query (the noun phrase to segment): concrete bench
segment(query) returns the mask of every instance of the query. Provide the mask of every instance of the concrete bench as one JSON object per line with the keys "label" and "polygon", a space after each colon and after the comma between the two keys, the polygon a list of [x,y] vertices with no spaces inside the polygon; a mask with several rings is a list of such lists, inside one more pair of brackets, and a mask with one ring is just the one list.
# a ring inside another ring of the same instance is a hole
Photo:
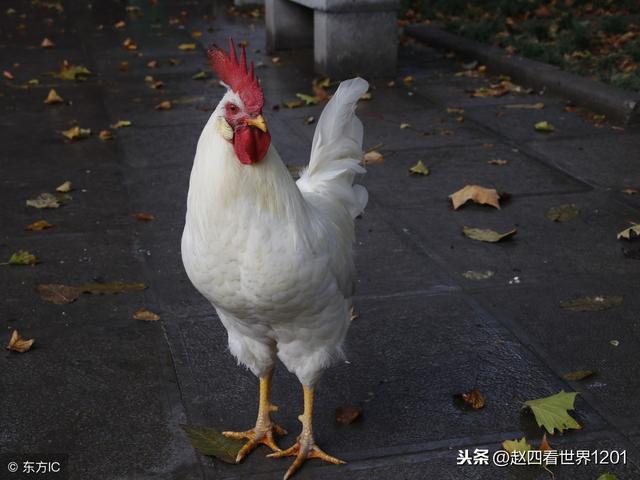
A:
{"label": "concrete bench", "polygon": [[316,72],[335,78],[342,78],[357,74],[368,77],[394,77],[397,60],[398,33],[397,20],[398,0],[266,0],[265,10],[267,37],[267,47],[271,53],[279,50],[300,48],[313,46]]}

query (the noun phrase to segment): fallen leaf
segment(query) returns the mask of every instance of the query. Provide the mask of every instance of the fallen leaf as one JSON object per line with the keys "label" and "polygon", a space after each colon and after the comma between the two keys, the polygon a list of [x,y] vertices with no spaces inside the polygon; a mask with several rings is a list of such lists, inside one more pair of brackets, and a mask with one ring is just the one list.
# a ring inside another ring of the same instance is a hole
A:
{"label": "fallen leaf", "polygon": [[3,72],[3,76],[7,79],[11,80],[15,78],[14,77],[13,74],[9,71],[8,70],[4,70]]}
{"label": "fallen leaf", "polygon": [[143,290],[147,288],[145,284],[141,283],[130,284],[119,282],[113,282],[111,283],[91,283],[80,286],[72,286],[61,284],[44,284],[38,285],[37,290],[42,299],[48,302],[60,305],[74,302],[83,293],[103,295],[101,294],[111,294],[126,293]]}
{"label": "fallen leaf", "polygon": [[538,450],[543,451],[541,452],[548,451],[554,451],[555,449],[551,447],[551,446],[548,441],[546,432],[545,432],[538,448]]}
{"label": "fallen leaf", "polygon": [[18,330],[14,329],[10,338],[10,340],[6,348],[11,351],[22,353],[26,352],[31,349],[35,339],[25,339],[19,334]]}
{"label": "fallen leaf", "polygon": [[126,25],[125,21],[121,20],[114,25],[114,28],[119,29],[121,29],[125,27]]}
{"label": "fallen leaf", "polygon": [[618,340],[611,340],[610,339],[609,344],[615,347],[618,347],[620,343]]}
{"label": "fallen leaf", "polygon": [[563,309],[577,312],[594,311],[602,311],[621,305],[623,301],[623,296],[594,296],[592,297],[586,297],[574,299],[563,303],[560,305]]}
{"label": "fallen leaf", "polygon": [[406,129],[411,127],[411,124],[409,123],[400,123],[400,129]]}
{"label": "fallen leaf", "polygon": [[422,161],[423,160],[419,160],[415,165],[409,168],[409,170],[410,174],[415,175],[421,175],[425,176],[429,175],[430,171],[428,167],[426,167]]}
{"label": "fallen leaf", "polygon": [[26,230],[31,231],[40,231],[54,227],[54,225],[45,220],[39,220],[29,224],[26,228]]}
{"label": "fallen leaf", "polygon": [[359,317],[359,316],[353,306],[350,309],[350,321],[354,321],[358,319]]}
{"label": "fallen leaf", "polygon": [[172,104],[171,101],[166,100],[161,102],[157,105],[155,107],[156,110],[169,110],[172,108]]}
{"label": "fallen leaf", "polygon": [[151,221],[155,219],[155,216],[151,214],[145,213],[136,213],[132,216],[138,221],[144,222],[148,222]]}
{"label": "fallen leaf", "polygon": [[27,85],[32,86],[36,86],[40,85],[40,83],[39,79],[34,79],[36,78],[28,80]]}
{"label": "fallen leaf", "polygon": [[60,185],[56,188],[56,191],[62,193],[67,193],[72,190],[72,185],[71,181],[67,180]]}
{"label": "fallen leaf", "polygon": [[132,122],[128,120],[118,120],[116,123],[111,125],[111,128],[118,129],[132,126]]}
{"label": "fallen leaf", "polygon": [[546,216],[549,220],[557,222],[565,222],[572,219],[578,215],[579,211],[575,204],[564,204],[559,206],[553,207],[547,211]]}
{"label": "fallen leaf", "polygon": [[582,428],[568,413],[569,410],[574,410],[575,397],[578,392],[566,392],[562,391],[554,395],[524,402],[525,406],[531,409],[538,425],[544,427],[548,433],[553,434],[556,429],[561,433],[566,429],[578,429]]}
{"label": "fallen leaf", "polygon": [[376,164],[381,163],[385,160],[383,156],[380,152],[376,150],[371,150],[373,151],[366,152],[363,157],[363,163],[367,165],[370,164]]}
{"label": "fallen leaf", "polygon": [[487,149],[492,149],[494,145],[490,143],[484,143],[483,146],[483,148],[489,150]]}
{"label": "fallen leaf", "polygon": [[519,440],[506,440],[502,442],[502,446],[504,450],[511,454],[514,452],[526,452],[531,450],[531,445],[527,442],[525,437],[523,437]]}
{"label": "fallen leaf", "polygon": [[592,370],[579,370],[563,374],[562,378],[568,381],[578,381],[590,377],[596,373]]}
{"label": "fallen leaf", "polygon": [[640,191],[640,190],[639,190],[635,188],[626,188],[622,190],[621,191],[621,192],[629,195],[635,195],[639,193]]}
{"label": "fallen leaf", "polygon": [[182,51],[188,51],[195,50],[196,46],[196,44],[194,43],[183,43],[178,46],[178,49]]}
{"label": "fallen leaf", "polygon": [[485,405],[485,397],[478,389],[474,389],[461,395],[465,402],[474,409],[482,409]]}
{"label": "fallen leaf", "polygon": [[123,43],[123,47],[128,50],[133,51],[138,49],[138,47],[137,43],[130,38],[126,38]]}
{"label": "fallen leaf", "polygon": [[536,131],[543,132],[552,132],[556,129],[547,121],[541,121],[534,124],[534,128]]}
{"label": "fallen leaf", "polygon": [[403,77],[402,81],[403,81],[404,84],[408,86],[414,83],[414,77],[410,75],[407,76]]}
{"label": "fallen leaf", "polygon": [[282,59],[278,56],[275,56],[271,58],[272,63],[275,64],[280,64],[281,60]]}
{"label": "fallen leaf", "polygon": [[464,113],[464,109],[460,108],[447,107],[447,113],[454,114],[460,114]]}
{"label": "fallen leaf", "polygon": [[59,72],[57,73],[53,73],[54,77],[69,81],[74,80],[81,81],[85,80],[90,76],[94,74],[85,67],[80,65],[72,65],[65,61],[64,61]]}
{"label": "fallen leaf", "polygon": [[479,241],[494,243],[513,237],[518,232],[514,229],[504,233],[499,233],[489,229],[482,229],[463,226],[463,234],[469,238]]}
{"label": "fallen leaf", "polygon": [[164,84],[162,81],[158,80],[151,82],[149,86],[153,89],[160,89],[164,88]]}
{"label": "fallen leaf", "polygon": [[299,99],[303,101],[305,105],[309,106],[310,105],[315,105],[318,103],[318,99],[316,97],[300,93],[296,93],[296,95]]}
{"label": "fallen leaf", "polygon": [[499,205],[500,196],[496,189],[491,189],[476,185],[466,185],[466,186],[450,195],[449,198],[451,199],[454,210],[456,210],[470,200],[478,204],[485,204],[490,205],[500,210],[500,203]]}
{"label": "fallen leaf", "polygon": [[61,132],[63,136],[72,141],[84,139],[88,138],[91,134],[91,129],[84,129],[78,126],[74,126],[68,130]]}
{"label": "fallen leaf", "polygon": [[505,165],[509,162],[507,160],[499,159],[492,159],[486,162],[489,164],[500,166]]}
{"label": "fallen leaf", "polygon": [[543,109],[544,107],[544,103],[535,103],[531,104],[515,104],[505,105],[501,108],[512,109]]}
{"label": "fallen leaf", "polygon": [[599,476],[596,480],[618,480],[618,477],[614,474],[608,473],[608,472]]}
{"label": "fallen leaf", "polygon": [[19,250],[11,255],[7,263],[0,264],[1,265],[34,265],[38,262],[36,256],[27,251]]}
{"label": "fallen leaf", "polygon": [[108,140],[112,140],[114,138],[112,132],[109,130],[101,130],[99,134],[99,138],[104,141]]}
{"label": "fallen leaf", "polygon": [[64,102],[63,98],[59,96],[55,90],[56,89],[50,89],[49,93],[44,101],[45,104],[57,104],[62,103]]}
{"label": "fallen leaf", "polygon": [[118,68],[120,70],[118,71],[127,72],[129,69],[129,62],[127,61],[121,61]]}
{"label": "fallen leaf", "polygon": [[310,116],[306,118],[305,118],[303,122],[305,125],[309,125],[314,123],[315,122],[315,118],[314,116]]}
{"label": "fallen leaf", "polygon": [[41,47],[44,48],[51,48],[55,47],[55,44],[49,38],[45,37],[42,41],[41,43]]}
{"label": "fallen leaf", "polygon": [[364,101],[371,100],[372,98],[372,94],[369,90],[368,92],[366,92],[358,99]]}
{"label": "fallen leaf", "polygon": [[285,102],[282,104],[286,107],[291,109],[300,107],[303,105],[303,101],[301,100],[295,100],[293,101]]}
{"label": "fallen leaf", "polygon": [[151,69],[154,69],[158,67],[158,61],[156,60],[152,60],[147,63],[147,67]]}
{"label": "fallen leaf", "polygon": [[469,280],[484,280],[490,278],[494,275],[494,272],[490,270],[482,271],[475,271],[471,270],[463,273],[463,277]]}
{"label": "fallen leaf", "polygon": [[640,223],[636,224],[635,224],[628,228],[623,230],[617,234],[617,239],[623,239],[630,240],[635,237],[640,236]]}
{"label": "fallen leaf", "polygon": [[336,423],[343,425],[347,425],[351,423],[360,417],[362,411],[361,408],[354,406],[344,406],[336,408],[335,415]]}
{"label": "fallen leaf", "polygon": [[138,309],[133,315],[133,319],[143,321],[156,321],[160,320],[160,316],[155,313],[145,309]]}
{"label": "fallen leaf", "polygon": [[192,78],[192,79],[197,80],[203,80],[209,78],[209,74],[207,72],[203,71],[199,71],[199,72],[193,75]]}
{"label": "fallen leaf", "polygon": [[223,435],[214,428],[195,426],[179,425],[185,432],[195,450],[204,455],[213,456],[227,463],[235,464],[237,455],[244,442],[240,440],[231,439]]}
{"label": "fallen leaf", "polygon": [[[198,38],[202,37],[202,32],[200,31],[193,31],[192,30],[191,35],[194,38]],[[242,43],[241,41],[240,43]]]}
{"label": "fallen leaf", "polygon": [[32,207],[40,209],[47,208],[58,208],[64,202],[61,202],[61,198],[59,196],[49,193],[45,192],[40,194],[33,198],[27,200],[25,205]]}

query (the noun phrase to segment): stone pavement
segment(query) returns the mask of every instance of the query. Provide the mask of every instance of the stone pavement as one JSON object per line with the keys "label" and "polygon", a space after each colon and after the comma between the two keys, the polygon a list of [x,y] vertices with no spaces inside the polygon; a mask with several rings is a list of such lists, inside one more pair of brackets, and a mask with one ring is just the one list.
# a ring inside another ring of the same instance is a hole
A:
{"label": "stone pavement", "polygon": [[[550,438],[552,446],[568,449],[627,449],[628,465],[554,467],[557,479],[592,479],[609,470],[622,479],[640,478],[640,375],[639,260],[623,255],[623,248],[637,252],[638,244],[616,241],[616,232],[640,218],[640,196],[621,193],[625,187],[640,187],[640,130],[598,128],[575,112],[563,112],[563,99],[537,95],[471,99],[465,91],[486,84],[487,80],[455,76],[461,65],[439,52],[416,44],[402,46],[396,87],[387,87],[388,80],[373,81],[372,100],[359,103],[367,148],[383,143],[384,164],[372,165],[362,181],[371,196],[365,216],[357,221],[358,311],[347,345],[349,362],[328,370],[317,391],[316,426],[318,444],[349,462],[340,468],[309,461],[295,479],[547,479],[550,475],[537,467],[456,466],[457,449],[498,448],[502,440],[525,436],[535,442],[542,435],[529,414],[521,412],[521,402],[563,390],[578,391],[575,416],[585,428]],[[248,428],[255,419],[257,379],[235,364],[227,350],[225,333],[208,304],[195,292],[182,269],[179,250],[190,168],[200,130],[224,91],[215,80],[192,81],[192,74],[207,68],[205,46],[231,37],[248,42],[251,59],[259,63],[268,105],[265,111],[275,145],[287,163],[302,166],[307,160],[314,128],[303,119],[319,115],[322,106],[273,110],[272,106],[295,99],[295,92],[309,92],[313,75],[310,51],[282,52],[278,68],[265,53],[262,19],[226,15],[226,6],[194,1],[133,2],[145,15],[132,19],[117,1],[65,2],[63,14],[34,2],[14,0],[0,11],[2,67],[15,75],[1,87],[2,165],[0,259],[21,248],[35,253],[42,262],[34,267],[0,267],[4,296],[0,313],[3,343],[14,328],[37,342],[27,354],[7,352],[0,357],[0,452],[69,453],[71,479],[278,479],[290,461],[266,459],[262,448],[241,465],[232,466],[195,454],[178,425],[184,423],[234,429]],[[85,295],[67,306],[45,303],[35,292],[36,284],[49,283],[81,284],[96,280],[147,283],[146,292],[107,296]],[[280,444],[288,447],[298,430],[302,396],[295,378],[279,367],[275,375],[274,402],[282,407],[275,418],[291,432]],[[454,212],[447,196],[470,182],[512,194],[500,211],[472,204]],[[55,211],[25,208],[25,199],[53,189],[65,180],[74,182],[73,201]],[[623,295],[623,305],[606,311],[578,313],[560,309],[565,300],[592,295]],[[494,245],[471,241],[460,233],[464,225],[519,231],[512,240]],[[47,76],[66,59],[98,74],[84,83],[66,82]],[[579,206],[579,217],[561,225],[544,218],[548,208],[568,203]],[[350,426],[336,426],[333,411],[344,404],[361,406],[364,418]],[[487,396],[484,410],[466,410],[453,396],[476,387]],[[95,132],[91,138],[67,145],[60,134],[73,120]],[[116,140],[103,142],[95,134],[122,118],[134,125],[115,131]],[[595,376],[580,382],[564,382],[561,375],[579,369],[598,370]],[[141,306],[161,314],[161,322],[139,322],[130,317]],[[41,103],[51,86],[72,105],[49,106]],[[57,226],[44,232],[26,232],[24,226],[42,217]],[[431,170],[429,177],[409,177],[407,169],[421,159]],[[194,52],[178,50],[194,30],[204,32]],[[466,280],[464,271],[490,270],[496,273],[487,280]],[[533,123],[546,119],[557,128],[551,135],[534,132]],[[541,102],[544,110],[500,109],[501,105]],[[142,224],[131,217],[136,212],[153,213],[156,220]],[[165,82],[162,90],[149,89],[145,74]],[[138,43],[139,51],[126,51],[121,45],[128,36]],[[55,49],[38,48],[44,34],[56,41]],[[174,100],[172,111],[153,110],[161,100]],[[462,124],[446,107],[464,108]],[[41,86],[18,88],[31,78],[40,78]],[[503,167],[486,164],[492,157],[509,160]],[[408,87],[400,80],[409,74],[416,80]],[[123,60],[130,62],[127,73],[118,69]],[[119,19],[127,21],[124,29],[113,28]],[[145,65],[157,59],[157,70]]]}

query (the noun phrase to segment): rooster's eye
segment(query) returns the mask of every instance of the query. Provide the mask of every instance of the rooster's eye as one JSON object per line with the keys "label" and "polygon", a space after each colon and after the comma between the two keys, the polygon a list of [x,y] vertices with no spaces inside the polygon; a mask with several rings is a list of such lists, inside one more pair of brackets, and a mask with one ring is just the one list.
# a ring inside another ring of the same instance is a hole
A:
{"label": "rooster's eye", "polygon": [[230,113],[234,114],[238,112],[238,107],[234,104],[227,104],[227,107]]}

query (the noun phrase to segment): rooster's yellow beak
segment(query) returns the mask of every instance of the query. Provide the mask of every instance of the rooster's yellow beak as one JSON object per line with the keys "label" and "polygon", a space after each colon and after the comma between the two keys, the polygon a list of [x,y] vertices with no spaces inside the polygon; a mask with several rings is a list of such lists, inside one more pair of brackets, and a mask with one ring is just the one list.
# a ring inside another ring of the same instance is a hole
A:
{"label": "rooster's yellow beak", "polygon": [[255,127],[262,131],[266,133],[267,131],[267,125],[265,120],[262,115],[258,115],[258,116],[254,118],[250,118],[246,121],[247,125]]}

